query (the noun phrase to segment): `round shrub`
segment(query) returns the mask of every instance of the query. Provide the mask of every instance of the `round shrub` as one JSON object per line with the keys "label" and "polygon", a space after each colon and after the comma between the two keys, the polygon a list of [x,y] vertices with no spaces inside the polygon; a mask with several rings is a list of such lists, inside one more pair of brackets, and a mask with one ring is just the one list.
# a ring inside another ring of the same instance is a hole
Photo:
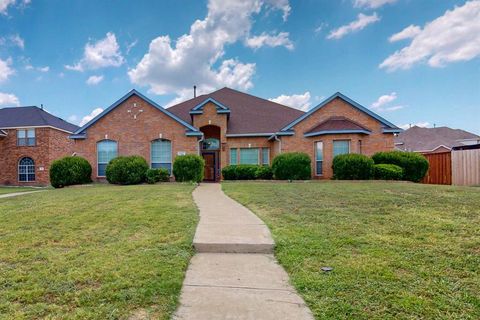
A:
{"label": "round shrub", "polygon": [[225,167],[220,171],[222,171],[222,175],[225,180],[237,180],[236,165],[230,165]]}
{"label": "round shrub", "polygon": [[262,165],[260,166],[258,166],[255,176],[256,179],[267,180],[271,180],[273,177],[273,172],[271,167],[270,166]]}
{"label": "round shrub", "polygon": [[144,182],[146,177],[146,173],[149,167],[146,161],[143,157],[139,156],[121,156],[111,160],[108,164],[106,168],[106,177],[108,182],[112,184],[130,185],[135,184],[139,184]]}
{"label": "round shrub", "polygon": [[175,177],[176,181],[183,182],[202,182],[204,175],[204,167],[205,163],[203,158],[197,155],[189,154],[191,155],[176,156],[173,166],[173,173]]}
{"label": "round shrub", "polygon": [[342,154],[334,157],[333,162],[332,168],[333,168],[334,179],[345,180],[367,180],[372,177],[374,162],[372,159],[367,156],[359,154]]}
{"label": "round shrub", "polygon": [[164,168],[156,168],[154,169],[148,169],[146,173],[146,182],[150,184],[154,184],[158,182],[168,182],[170,176],[168,170]]}
{"label": "round shrub", "polygon": [[254,165],[242,164],[236,166],[236,176],[237,180],[252,180],[256,179],[256,174],[258,167],[258,165]]}
{"label": "round shrub", "polygon": [[419,182],[425,175],[428,169],[429,165],[428,160],[422,155],[418,153],[413,152],[395,151],[390,151],[388,152],[379,152],[373,155],[372,158],[376,164],[395,164],[403,169],[403,175],[402,179],[415,182]]}
{"label": "round shrub", "polygon": [[375,164],[374,167],[374,178],[378,180],[401,180],[403,176],[403,169],[400,167],[396,165],[392,164]]}
{"label": "round shrub", "polygon": [[78,184],[82,184],[91,182],[92,167],[87,160],[81,157],[75,156],[69,156],[53,161],[50,167],[49,173],[50,175],[50,181],[51,185],[55,188],[61,188],[65,186]]}
{"label": "round shrub", "polygon": [[294,152],[290,153],[284,153],[279,155],[274,158],[272,164],[272,168],[273,174],[276,179],[285,180],[306,180],[311,178],[311,164],[310,157],[305,153]]}

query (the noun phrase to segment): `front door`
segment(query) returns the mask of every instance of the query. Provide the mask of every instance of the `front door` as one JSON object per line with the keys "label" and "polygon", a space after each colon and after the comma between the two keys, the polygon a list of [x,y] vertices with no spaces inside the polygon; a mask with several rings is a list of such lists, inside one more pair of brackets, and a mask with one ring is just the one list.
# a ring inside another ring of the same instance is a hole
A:
{"label": "front door", "polygon": [[212,153],[203,153],[203,157],[205,161],[204,174],[204,180],[209,181],[215,181],[216,179],[216,168],[215,153],[211,152]]}

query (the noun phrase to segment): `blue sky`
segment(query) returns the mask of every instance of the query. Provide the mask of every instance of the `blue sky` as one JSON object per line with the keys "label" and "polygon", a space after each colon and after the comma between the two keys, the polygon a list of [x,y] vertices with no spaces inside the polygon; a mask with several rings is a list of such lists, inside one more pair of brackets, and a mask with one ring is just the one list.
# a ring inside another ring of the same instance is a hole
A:
{"label": "blue sky", "polygon": [[124,1],[0,0],[0,107],[43,104],[48,111],[78,124],[107,107],[131,89],[136,88],[163,106],[168,106],[192,97],[192,86],[196,83],[201,93],[227,86],[306,110],[337,91],[341,92],[400,126],[411,124],[446,126],[465,129],[480,134],[480,1],[436,0],[355,0],[329,1],[310,0],[180,1]]}

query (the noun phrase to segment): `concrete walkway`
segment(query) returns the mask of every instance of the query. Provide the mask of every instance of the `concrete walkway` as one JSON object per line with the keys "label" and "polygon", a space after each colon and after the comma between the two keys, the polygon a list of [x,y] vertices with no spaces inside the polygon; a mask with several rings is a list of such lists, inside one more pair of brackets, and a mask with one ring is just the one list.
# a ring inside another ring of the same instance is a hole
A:
{"label": "concrete walkway", "polygon": [[34,193],[41,192],[45,190],[39,190],[37,191],[30,191],[20,192],[5,194],[0,195],[0,199],[2,198],[6,198],[18,196],[23,195]]}
{"label": "concrete walkway", "polygon": [[194,247],[198,253],[192,259],[183,284],[179,307],[173,318],[194,320],[239,319],[279,320],[284,319],[314,319],[310,311],[302,299],[289,283],[288,276],[273,256],[274,243],[269,230],[263,222],[249,210],[227,196],[222,192],[220,184],[201,184],[192,194],[200,212],[200,220],[194,239]]}

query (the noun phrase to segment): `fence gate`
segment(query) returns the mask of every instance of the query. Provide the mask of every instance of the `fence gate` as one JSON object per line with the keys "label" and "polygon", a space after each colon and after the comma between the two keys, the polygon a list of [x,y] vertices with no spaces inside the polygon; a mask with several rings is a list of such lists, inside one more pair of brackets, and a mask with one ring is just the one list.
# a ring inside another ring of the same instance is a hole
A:
{"label": "fence gate", "polygon": [[480,185],[480,149],[474,149],[470,150],[452,150],[452,179],[454,185]]}
{"label": "fence gate", "polygon": [[452,161],[451,152],[434,153],[428,154],[423,154],[427,159],[429,163],[429,168],[425,176],[421,182],[428,184],[443,184],[448,185],[452,184]]}

